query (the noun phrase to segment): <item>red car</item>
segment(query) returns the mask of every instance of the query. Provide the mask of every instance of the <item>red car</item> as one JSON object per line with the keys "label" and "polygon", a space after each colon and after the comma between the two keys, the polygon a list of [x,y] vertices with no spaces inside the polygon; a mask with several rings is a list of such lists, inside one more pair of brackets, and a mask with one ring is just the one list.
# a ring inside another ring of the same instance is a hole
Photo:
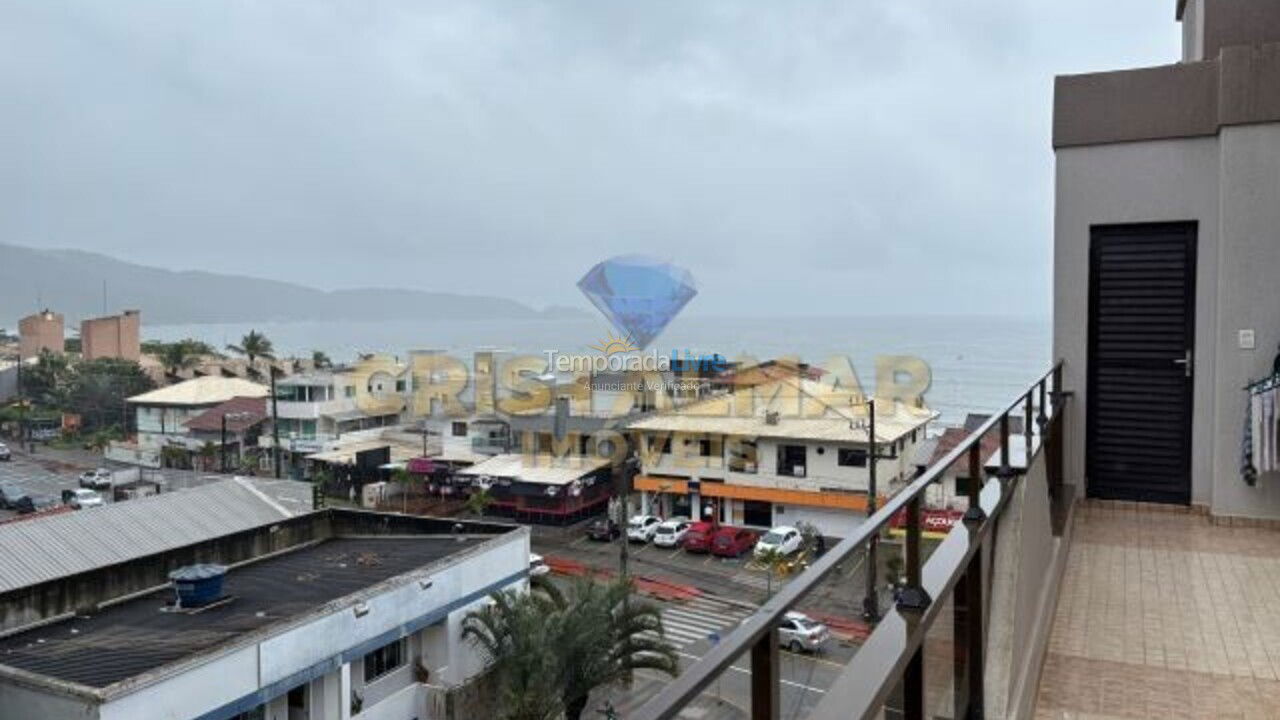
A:
{"label": "red car", "polygon": [[717,556],[732,557],[737,557],[753,548],[758,539],[757,533],[742,528],[722,527],[713,535],[711,543],[711,552]]}
{"label": "red car", "polygon": [[687,552],[702,553],[710,552],[712,539],[717,528],[710,522],[696,522],[689,527],[682,541],[682,546]]}

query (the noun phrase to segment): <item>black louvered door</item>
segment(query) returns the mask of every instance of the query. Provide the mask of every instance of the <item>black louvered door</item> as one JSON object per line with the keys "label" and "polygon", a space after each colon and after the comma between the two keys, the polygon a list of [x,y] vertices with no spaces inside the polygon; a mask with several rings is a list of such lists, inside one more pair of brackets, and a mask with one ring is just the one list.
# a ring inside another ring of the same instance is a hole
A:
{"label": "black louvered door", "polygon": [[1196,225],[1192,223],[1094,227],[1091,238],[1086,470],[1089,497],[1183,504],[1190,503],[1190,477],[1195,295]]}

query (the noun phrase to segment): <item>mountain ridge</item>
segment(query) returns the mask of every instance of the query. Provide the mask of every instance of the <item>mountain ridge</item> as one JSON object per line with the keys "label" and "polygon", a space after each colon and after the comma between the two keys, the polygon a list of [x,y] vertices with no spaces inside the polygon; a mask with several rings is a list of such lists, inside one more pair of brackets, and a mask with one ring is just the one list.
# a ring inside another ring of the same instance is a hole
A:
{"label": "mountain ridge", "polygon": [[77,249],[43,249],[0,243],[0,317],[12,321],[46,307],[67,317],[69,321],[103,315],[103,282],[106,281],[108,314],[128,308],[141,310],[146,324],[200,324],[250,322],[396,320],[420,317],[426,312],[463,320],[548,319],[588,317],[586,311],[556,305],[540,310],[511,299],[494,296],[376,287],[324,290],[286,281],[197,270],[170,270],[130,262],[99,253]]}

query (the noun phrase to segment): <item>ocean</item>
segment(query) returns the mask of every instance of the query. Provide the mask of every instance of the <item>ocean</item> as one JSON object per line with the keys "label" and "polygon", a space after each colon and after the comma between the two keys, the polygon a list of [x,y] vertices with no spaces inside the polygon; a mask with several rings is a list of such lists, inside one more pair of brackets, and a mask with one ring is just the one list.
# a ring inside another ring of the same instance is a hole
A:
{"label": "ocean", "polygon": [[[874,387],[876,356],[909,355],[923,359],[932,369],[932,385],[925,397],[930,408],[940,412],[942,424],[960,424],[967,412],[990,412],[1003,408],[1050,366],[1051,329],[1048,317],[938,316],[764,317],[677,317],[649,348],[669,356],[673,350],[701,355],[718,353],[731,359],[744,354],[760,359],[790,355],[822,366],[833,354],[850,358],[864,388]],[[602,319],[517,321],[462,321],[426,318],[419,320],[368,322],[269,322],[202,325],[145,325],[143,339],[171,341],[191,337],[222,347],[235,342],[253,328],[271,339],[279,356],[308,356],[319,349],[336,361],[353,360],[359,353],[378,352],[404,355],[410,350],[442,350],[465,360],[476,350],[495,349],[542,356],[548,349],[564,353],[588,353],[615,331]]]}

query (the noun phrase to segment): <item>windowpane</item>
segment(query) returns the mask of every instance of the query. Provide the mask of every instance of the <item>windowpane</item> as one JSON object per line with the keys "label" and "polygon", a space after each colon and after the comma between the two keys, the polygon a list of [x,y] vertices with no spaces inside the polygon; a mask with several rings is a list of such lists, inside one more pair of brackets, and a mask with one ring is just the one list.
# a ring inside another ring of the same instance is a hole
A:
{"label": "windowpane", "polygon": [[853,449],[843,448],[838,451],[838,466],[863,467],[867,465],[867,451],[860,449]]}

